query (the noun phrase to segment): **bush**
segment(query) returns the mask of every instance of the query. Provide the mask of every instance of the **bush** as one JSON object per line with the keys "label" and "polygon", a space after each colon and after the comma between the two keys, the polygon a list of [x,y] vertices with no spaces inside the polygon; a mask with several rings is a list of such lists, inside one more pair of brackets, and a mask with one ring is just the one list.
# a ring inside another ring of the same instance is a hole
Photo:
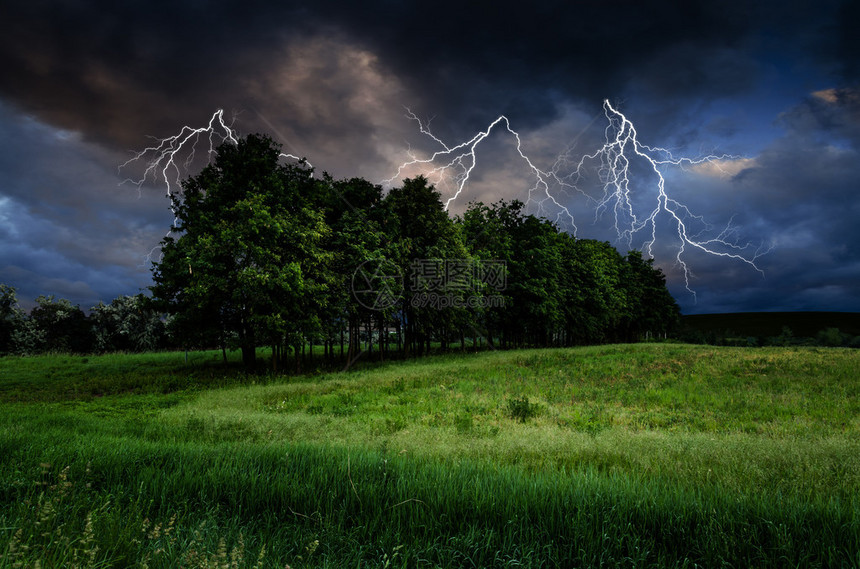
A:
{"label": "bush", "polygon": [[816,339],[820,345],[832,347],[847,345],[847,338],[842,334],[838,328],[831,327],[821,331],[817,334]]}
{"label": "bush", "polygon": [[514,419],[520,422],[525,423],[529,418],[534,417],[537,413],[537,405],[529,402],[528,396],[523,396],[519,398],[510,399],[508,402],[508,407],[509,415]]}

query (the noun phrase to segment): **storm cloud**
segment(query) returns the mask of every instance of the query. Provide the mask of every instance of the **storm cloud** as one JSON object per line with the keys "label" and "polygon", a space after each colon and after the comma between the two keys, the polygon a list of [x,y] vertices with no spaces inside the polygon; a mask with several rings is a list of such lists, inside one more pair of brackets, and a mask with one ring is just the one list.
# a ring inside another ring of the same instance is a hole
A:
{"label": "storm cloud", "polygon": [[[626,1],[491,3],[322,0],[312,3],[251,1],[241,2],[153,2],[145,3],[8,2],[3,8],[0,55],[0,281],[17,287],[22,301],[43,293],[64,296],[85,307],[149,285],[147,259],[172,221],[161,186],[119,185],[128,174],[116,167],[150,142],[147,136],[170,136],[186,124],[203,125],[215,109],[224,108],[239,133],[268,132],[291,152],[338,177],[361,176],[377,182],[391,176],[410,150],[432,149],[405,115],[405,106],[431,123],[435,134],[449,143],[469,138],[503,113],[519,131],[532,158],[547,169],[564,149],[591,153],[603,141],[602,99],[609,98],[636,124],[642,142],[694,157],[714,152],[737,156],[720,171],[671,172],[671,189],[718,231],[731,223],[738,241],[771,250],[756,261],[761,273],[744,263],[690,253],[691,296],[674,261],[671,224],[661,228],[661,245],[654,252],[685,312],[760,310],[860,310],[857,208],[860,48],[854,28],[860,16],[855,2],[640,2]],[[531,181],[503,136],[489,141],[466,199],[522,198]],[[577,215],[578,235],[615,241],[611,227],[586,210]]]}

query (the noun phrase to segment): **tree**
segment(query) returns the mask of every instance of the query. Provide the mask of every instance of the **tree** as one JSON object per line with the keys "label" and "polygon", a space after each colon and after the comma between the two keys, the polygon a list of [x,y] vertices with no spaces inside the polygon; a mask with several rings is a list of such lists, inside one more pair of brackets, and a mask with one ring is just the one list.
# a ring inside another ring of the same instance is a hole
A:
{"label": "tree", "polygon": [[24,312],[19,308],[15,288],[2,283],[0,283],[0,355],[11,353],[16,351],[15,338],[24,324]]}
{"label": "tree", "polygon": [[676,328],[680,323],[680,310],[677,304],[666,288],[666,280],[662,270],[653,266],[654,259],[643,259],[641,251],[630,251],[625,259],[626,263],[624,279],[624,285],[628,298],[628,339],[633,340],[643,333],[659,334],[668,332]]}
{"label": "tree", "polygon": [[108,305],[101,302],[96,306],[92,307],[90,317],[93,327],[95,350],[99,352],[121,351],[134,352],[152,351],[164,346],[166,338],[166,326],[161,313],[151,306],[151,300],[142,294],[131,296],[119,296]]}
{"label": "tree", "polygon": [[153,295],[167,311],[194,325],[198,334],[216,337],[220,343],[240,346],[244,364],[251,367],[256,361],[256,347],[260,345],[294,345],[297,337],[316,325],[326,299],[327,255],[320,245],[328,232],[322,213],[315,208],[312,200],[321,182],[312,178],[312,171],[304,165],[287,165],[280,163],[280,146],[265,135],[249,135],[235,143],[225,143],[216,150],[214,162],[183,183],[183,192],[172,197],[176,219],[173,230],[178,237],[169,236],[162,241],[162,259],[153,266]]}
{"label": "tree", "polygon": [[511,228],[515,245],[509,269],[508,288],[513,304],[508,312],[507,338],[515,345],[549,345],[555,330],[562,325],[560,278],[560,258],[557,243],[559,231],[551,222],[530,215],[521,218]]}
{"label": "tree", "polygon": [[[359,339],[364,332],[372,350],[374,336],[379,336],[380,357],[384,356],[391,324],[404,333],[405,352],[422,353],[436,340],[445,348],[458,335],[463,347],[466,329],[502,346],[561,345],[634,339],[644,331],[664,331],[678,312],[666,289],[663,274],[634,253],[625,258],[607,243],[577,239],[560,231],[552,222],[522,213],[523,203],[473,204],[456,223],[448,216],[438,192],[423,176],[406,180],[383,197],[381,187],[357,178],[334,182],[327,174],[318,180],[305,165],[282,165],[279,146],[266,136],[254,135],[218,147],[212,164],[183,183],[183,191],[172,198],[176,217],[172,234],[162,241],[162,258],[153,266],[153,295],[161,310],[171,313],[169,328],[187,345],[240,346],[245,365],[254,365],[257,345],[272,345],[274,369],[284,348],[294,348],[299,367],[306,343],[322,338],[329,357],[339,331],[342,351],[345,332],[350,336],[349,361],[361,351]],[[402,277],[406,294],[385,305],[368,307],[351,290],[353,274],[368,260],[377,263],[376,271],[363,275],[366,281],[378,277],[385,282]],[[504,308],[457,302],[489,294],[504,298]],[[506,281],[498,279],[497,266],[505,265]],[[397,266],[383,269],[384,261]]]}
{"label": "tree", "polygon": [[28,323],[32,340],[27,347],[27,352],[60,352],[87,353],[91,351],[93,346],[93,337],[91,323],[79,306],[73,306],[69,300],[65,299],[55,300],[53,295],[48,296],[40,295],[36,300],[36,306],[31,310]]}
{"label": "tree", "polygon": [[461,218],[457,222],[470,255],[478,262],[490,261],[502,263],[505,281],[497,284],[494,288],[478,282],[478,294],[484,296],[489,293],[504,300],[504,306],[479,307],[473,311],[473,319],[474,331],[485,338],[490,346],[494,346],[494,338],[496,333],[501,331],[505,325],[507,314],[506,310],[512,306],[513,300],[506,289],[509,278],[507,271],[513,258],[514,238],[510,230],[520,217],[523,204],[516,200],[510,203],[503,201],[487,206],[481,202],[471,203]]}
{"label": "tree", "polygon": [[[398,256],[395,260],[405,280],[405,288],[411,293],[433,292],[437,294],[453,291],[432,290],[431,279],[425,279],[415,273],[415,262],[423,263],[422,267],[447,260],[464,260],[468,258],[468,254],[457,229],[445,209],[439,193],[425,177],[419,176],[413,179],[405,179],[401,188],[391,188],[383,203],[390,213],[390,222],[386,229],[394,243],[392,247]],[[430,343],[435,334],[445,345],[449,323],[458,319],[462,309],[452,306],[413,306],[411,302],[412,296],[407,294],[402,305],[402,314],[406,327],[405,348],[414,353],[423,351]]]}
{"label": "tree", "polygon": [[[348,362],[352,361],[360,350],[359,339],[362,324],[373,328],[373,319],[378,330],[383,331],[394,321],[395,306],[377,306],[374,311],[360,302],[353,293],[353,276],[358,268],[367,262],[375,263],[399,257],[396,247],[396,241],[388,230],[394,225],[390,209],[383,206],[382,188],[358,177],[347,180],[332,182],[324,204],[328,222],[332,230],[328,245],[332,253],[332,298],[330,316],[330,333],[339,327],[342,332],[346,332],[350,340],[347,355]],[[383,354],[384,344],[381,344],[380,358]]]}
{"label": "tree", "polygon": [[573,314],[573,331],[577,343],[593,343],[617,341],[627,306],[627,297],[622,287],[624,276],[624,265],[622,256],[609,243],[586,239],[577,239],[569,252],[571,256],[566,261],[566,270],[570,270],[576,282],[571,300],[577,308]]}
{"label": "tree", "polygon": [[461,225],[472,255],[480,259],[503,261],[507,272],[507,283],[504,290],[494,292],[504,295],[504,307],[492,307],[482,311],[481,317],[488,341],[492,344],[493,334],[498,333],[501,347],[521,345],[547,345],[558,342],[557,334],[563,323],[561,257],[560,240],[564,234],[551,222],[523,213],[524,204],[517,200],[506,202],[502,200],[489,206],[479,203],[471,204],[464,215]]}

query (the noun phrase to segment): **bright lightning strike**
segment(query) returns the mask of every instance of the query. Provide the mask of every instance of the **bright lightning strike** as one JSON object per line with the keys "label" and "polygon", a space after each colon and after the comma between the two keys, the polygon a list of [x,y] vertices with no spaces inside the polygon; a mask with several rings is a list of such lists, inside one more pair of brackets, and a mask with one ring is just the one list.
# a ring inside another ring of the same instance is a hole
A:
{"label": "bright lightning strike", "polygon": [[164,182],[167,196],[171,197],[173,193],[173,185],[181,187],[181,177],[187,173],[196,158],[196,148],[202,137],[208,138],[208,153],[210,157],[217,145],[227,141],[237,144],[236,132],[225,122],[223,110],[219,109],[214,113],[206,126],[198,128],[183,126],[179,134],[162,139],[155,139],[157,144],[144,149],[119,166],[120,170],[140,161],[147,163],[143,175],[139,180],[126,179],[123,183],[130,182],[140,188],[150,179]]}
{"label": "bright lightning strike", "polygon": [[[218,146],[225,143],[238,144],[238,134],[233,128],[233,120],[229,124],[225,121],[223,109],[218,109],[205,126],[197,128],[183,126],[179,133],[173,136],[161,139],[153,137],[156,143],[135,154],[128,160],[119,166],[120,171],[142,161],[146,166],[140,178],[136,179],[128,178],[122,182],[136,185],[139,191],[148,180],[164,185],[167,197],[171,198],[181,185],[183,177],[189,174],[198,158],[197,148],[201,141],[205,141],[206,154],[205,163],[209,163]],[[288,153],[280,153],[280,158],[295,160],[313,169],[311,164],[304,159]],[[154,253],[158,247],[154,247],[146,257],[145,263],[151,260]],[[171,200],[171,209],[175,215],[174,207]]]}
{"label": "bright lightning strike", "polygon": [[[183,126],[179,134],[161,139],[155,138],[157,144],[144,149],[119,166],[119,170],[141,161],[147,164],[143,174],[138,180],[126,179],[123,183],[131,183],[140,188],[150,179],[165,184],[167,197],[172,197],[175,187],[181,187],[181,178],[189,173],[197,157],[197,147],[203,139],[207,140],[207,164],[219,145],[228,142],[238,145],[238,136],[232,125],[234,121],[229,124],[225,121],[223,109],[219,109],[212,116],[206,126],[195,128]],[[292,154],[280,153],[281,158],[297,160],[313,168],[309,162]]]}
{"label": "bright lightning strike", "polygon": [[[407,108],[408,118],[418,123],[420,132],[440,148],[424,159],[409,150],[409,160],[400,165],[394,175],[383,182],[390,186],[406,172],[416,169],[423,171],[436,185],[448,188],[451,195],[445,202],[446,210],[461,196],[478,162],[478,148],[497,129],[513,137],[517,154],[526,165],[533,178],[526,203],[544,217],[551,217],[554,209],[556,223],[571,226],[575,235],[578,227],[569,206],[572,192],[582,196],[594,207],[595,221],[611,210],[618,239],[631,245],[635,236],[644,232],[648,237],[641,246],[650,256],[657,239],[658,217],[667,216],[677,235],[679,244],[675,259],[683,271],[686,289],[695,297],[695,292],[690,287],[691,270],[683,257],[689,248],[714,256],[730,258],[744,263],[761,272],[755,261],[771,249],[750,244],[739,245],[732,221],[714,237],[701,237],[712,228],[698,215],[668,193],[664,171],[670,168],[707,167],[719,169],[722,162],[739,160],[733,155],[710,155],[700,158],[675,157],[669,150],[640,143],[634,124],[606,99],[602,108],[607,121],[604,144],[592,153],[573,160],[573,145],[569,146],[548,170],[540,169],[525,152],[520,134],[513,129],[508,118],[502,115],[465,142],[449,145],[432,133],[429,127]],[[196,148],[204,142],[207,164],[218,145],[228,142],[238,144],[238,134],[225,119],[223,110],[217,110],[204,127],[194,128],[185,125],[177,135],[160,139],[122,164],[120,170],[143,161],[145,168],[141,178],[125,180],[140,188],[149,180],[164,184],[167,196],[172,197],[198,158]],[[631,183],[633,164],[642,162],[657,177],[652,196],[640,196]],[[591,165],[596,165],[601,189],[596,198],[581,187]],[[312,167],[307,161],[291,154],[281,153],[281,158],[296,160]],[[641,208],[649,199],[652,205]]]}
{"label": "bright lightning strike", "polygon": [[[527,205],[534,206],[538,214],[547,217],[548,207],[556,206],[555,222],[568,222],[576,235],[577,227],[570,209],[561,203],[561,196],[575,192],[582,195],[594,206],[595,221],[611,210],[618,239],[631,245],[635,235],[645,232],[648,236],[642,247],[652,258],[657,235],[658,219],[661,215],[668,217],[678,236],[679,244],[675,259],[683,272],[686,289],[695,297],[695,292],[690,287],[691,270],[684,258],[687,249],[696,249],[706,254],[734,259],[746,264],[763,274],[755,261],[771,249],[750,244],[739,245],[735,237],[738,231],[731,222],[716,236],[706,238],[701,235],[711,229],[702,216],[693,214],[690,209],[668,193],[664,171],[670,167],[683,168],[707,165],[718,167],[721,162],[739,159],[729,155],[710,155],[700,158],[675,157],[669,150],[640,143],[634,124],[606,99],[602,108],[607,121],[604,145],[592,153],[583,155],[578,161],[572,159],[572,146],[559,156],[549,170],[539,169],[523,150],[521,136],[511,126],[509,119],[503,115],[467,141],[454,145],[447,144],[431,132],[428,126],[407,108],[407,117],[418,123],[420,132],[441,148],[425,158],[420,158],[410,148],[408,160],[400,165],[395,175],[383,182],[390,185],[407,171],[421,169],[435,184],[449,188],[451,195],[445,203],[446,210],[460,197],[477,164],[477,149],[497,127],[514,137],[518,154],[530,171],[534,181],[528,191]],[[656,177],[651,206],[641,207],[650,199],[635,192],[631,183],[633,162],[644,164]],[[596,197],[579,187],[593,163],[597,167],[602,193]],[[693,226],[703,226],[703,230],[696,231]]]}
{"label": "bright lightning strike", "polygon": [[[545,172],[536,166],[523,151],[521,137],[511,126],[508,118],[502,115],[490,124],[486,130],[480,132],[469,140],[454,146],[449,146],[433,134],[425,124],[407,108],[408,117],[418,123],[420,132],[442,147],[427,158],[418,158],[410,149],[409,154],[410,160],[400,165],[394,176],[382,182],[390,186],[403,175],[404,171],[417,167],[426,170],[427,175],[438,184],[454,187],[453,195],[444,202],[446,211],[460,195],[469,181],[471,174],[477,164],[477,148],[497,127],[502,128],[515,138],[517,152],[533,173],[535,182],[529,190],[529,199],[538,203],[540,208],[545,201],[549,201],[559,209],[555,222],[566,221],[576,228],[573,216],[566,206],[560,203],[550,191],[556,179],[553,172]],[[534,194],[542,194],[542,198],[534,198]]]}

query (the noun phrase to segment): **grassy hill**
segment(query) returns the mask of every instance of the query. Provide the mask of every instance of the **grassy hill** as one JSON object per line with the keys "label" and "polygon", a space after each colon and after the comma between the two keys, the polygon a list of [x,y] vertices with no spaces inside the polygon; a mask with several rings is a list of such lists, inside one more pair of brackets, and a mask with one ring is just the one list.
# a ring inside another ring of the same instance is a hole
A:
{"label": "grassy hill", "polygon": [[186,365],[181,354],[118,355],[90,357],[0,358],[0,566],[129,567],[242,567],[576,567],[859,566],[860,555],[860,351],[834,348],[741,348],[660,344],[640,344],[451,355],[364,367],[352,372],[286,376],[246,375],[239,369],[217,365],[220,354],[196,353]]}

